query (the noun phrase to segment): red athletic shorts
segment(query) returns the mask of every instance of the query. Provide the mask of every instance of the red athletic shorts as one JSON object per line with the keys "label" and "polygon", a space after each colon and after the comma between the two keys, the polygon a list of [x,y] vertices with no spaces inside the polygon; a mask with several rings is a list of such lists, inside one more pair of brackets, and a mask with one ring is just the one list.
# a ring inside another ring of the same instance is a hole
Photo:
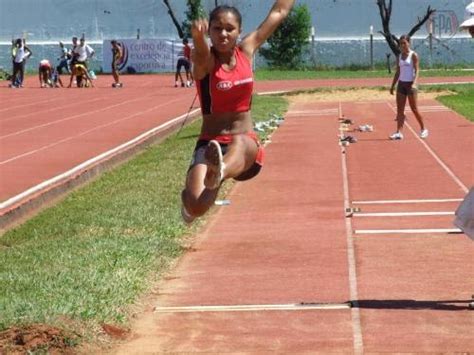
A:
{"label": "red athletic shorts", "polygon": [[[191,163],[190,168],[198,164],[205,164],[205,160],[204,155],[206,148],[210,140],[214,140],[218,141],[221,147],[223,155],[227,153],[228,145],[233,141],[233,135],[221,135],[215,136],[201,135],[196,145]],[[241,181],[250,179],[256,176],[260,171],[263,165],[264,157],[264,150],[259,141],[257,134],[254,132],[249,132],[245,134],[253,139],[256,143],[258,147],[257,155],[254,163],[249,169],[233,179]]]}

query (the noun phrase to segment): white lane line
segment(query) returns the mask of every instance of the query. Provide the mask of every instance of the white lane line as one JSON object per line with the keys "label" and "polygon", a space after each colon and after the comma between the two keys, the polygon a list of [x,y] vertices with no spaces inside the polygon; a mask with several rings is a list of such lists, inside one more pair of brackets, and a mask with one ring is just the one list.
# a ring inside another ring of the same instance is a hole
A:
{"label": "white lane line", "polygon": [[393,217],[414,216],[438,216],[453,215],[455,214],[454,210],[453,212],[386,212],[364,213],[355,213],[354,212],[353,217]]}
{"label": "white lane line", "polygon": [[[407,121],[405,124],[413,134],[415,137],[425,148],[439,164],[447,173],[462,190],[465,194],[467,194],[469,190],[468,189],[462,182],[454,173],[437,155],[428,145],[425,141],[426,140],[421,139],[415,131],[410,125]],[[394,113],[397,113],[396,108],[394,108],[388,101],[387,103]]]}
{"label": "white lane line", "polygon": [[[274,95],[278,95],[290,93],[293,91],[291,90],[281,90],[279,91],[273,91],[261,92],[257,92],[258,97],[259,96]],[[295,90],[297,90],[296,88]]]}
{"label": "white lane line", "polygon": [[368,230],[355,230],[354,233],[357,234],[424,234],[447,233],[459,233],[463,232],[459,229],[455,228],[453,229],[390,229]]}
{"label": "white lane line", "polygon": [[308,303],[286,304],[249,305],[227,305],[205,306],[191,306],[169,307],[155,307],[153,312],[160,313],[183,313],[206,312],[245,312],[268,311],[296,311],[319,310],[333,310],[350,309],[351,307],[350,302],[344,303]]}
{"label": "white lane line", "polygon": [[56,98],[52,98],[54,99],[50,99],[36,102],[29,103],[21,103],[20,105],[14,106],[9,106],[3,109],[0,109],[0,112],[11,110],[19,108],[23,109],[24,108],[30,106],[34,106],[40,104],[51,102],[58,102],[58,99]]}
{"label": "white lane line", "polygon": [[142,96],[137,98],[124,101],[118,104],[107,106],[103,108],[96,110],[84,112],[80,114],[73,115],[62,119],[46,123],[41,125],[30,127],[29,128],[2,136],[0,136],[0,140],[6,138],[18,135],[32,131],[38,129],[61,123],[67,121],[80,117],[109,110],[110,109],[121,106],[126,105],[132,102],[142,100],[147,97]]}
{"label": "white lane line", "polygon": [[318,110],[291,110],[287,113],[294,114],[302,115],[305,114],[309,115],[314,114],[333,114],[338,113],[338,109],[322,109]]}
{"label": "white lane line", "polygon": [[[356,266],[356,262],[354,240],[352,232],[352,223],[351,218],[346,217],[345,219],[346,235],[348,266],[350,293],[350,297],[353,303],[353,308],[351,308],[351,320],[353,332],[353,346],[354,354],[364,354],[364,347],[362,333],[361,320],[358,299],[358,292]],[[345,146],[341,146],[341,155],[342,175],[344,199],[344,210],[350,209],[349,188],[347,165],[345,150]],[[342,117],[342,105],[339,101],[339,117]]]}
{"label": "white lane line", "polygon": [[2,124],[6,122],[24,118],[29,117],[34,117],[36,118],[41,113],[53,112],[59,110],[67,108],[71,108],[77,105],[79,109],[85,105],[92,102],[98,101],[102,101],[105,99],[102,97],[98,97],[100,98],[96,98],[84,101],[83,103],[76,103],[76,102],[63,105],[64,106],[55,106],[51,108],[43,110],[40,110],[29,113],[22,115],[10,117],[4,120],[1,120]]}
{"label": "white lane line", "polygon": [[[64,173],[56,176],[21,193],[1,203],[0,204],[0,210],[7,208],[11,206],[25,198],[59,182],[75,175],[100,161],[112,156],[117,153],[128,148],[153,135],[173,124],[186,118],[188,114],[183,114],[146,132],[127,142],[97,156],[88,160],[83,163]],[[190,117],[200,110],[199,108],[189,112]]]}
{"label": "white lane line", "polygon": [[459,202],[464,200],[461,198],[451,198],[449,199],[424,199],[402,200],[375,200],[369,201],[371,200],[361,201],[353,201],[352,204],[362,205],[367,204],[365,205],[372,204],[408,204],[417,203],[415,204],[422,203],[438,203]]}
{"label": "white lane line", "polygon": [[11,162],[42,151],[71,140],[85,135],[94,131],[96,131],[106,127],[114,125],[119,122],[127,120],[134,117],[139,116],[146,113],[151,112],[158,108],[180,100],[179,98],[174,100],[170,101],[165,104],[161,104],[153,107],[149,109],[135,113],[117,120],[109,122],[103,125],[97,126],[73,136],[68,137],[37,149],[15,156],[0,162],[0,166]]}

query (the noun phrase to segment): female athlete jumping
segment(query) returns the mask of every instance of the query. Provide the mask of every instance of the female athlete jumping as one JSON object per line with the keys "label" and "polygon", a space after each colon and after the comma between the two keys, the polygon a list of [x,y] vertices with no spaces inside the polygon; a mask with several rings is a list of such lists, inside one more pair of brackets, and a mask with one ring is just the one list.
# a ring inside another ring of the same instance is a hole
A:
{"label": "female athlete jumping", "polygon": [[[194,21],[191,29],[194,47],[192,58],[193,62],[193,72],[201,105],[203,120],[200,134],[187,175],[185,188],[182,192],[182,215],[185,222],[190,223],[197,217],[201,216],[213,205],[222,182],[226,179],[246,180],[258,175],[263,161],[263,149],[259,144],[257,136],[253,130],[253,124],[250,112],[253,87],[252,58],[255,52],[277,28],[289,14],[295,0],[276,0],[266,18],[257,29],[238,41],[242,28],[242,16],[234,6],[219,6],[211,12],[209,20],[201,19]],[[207,35],[212,45],[208,46]]]}

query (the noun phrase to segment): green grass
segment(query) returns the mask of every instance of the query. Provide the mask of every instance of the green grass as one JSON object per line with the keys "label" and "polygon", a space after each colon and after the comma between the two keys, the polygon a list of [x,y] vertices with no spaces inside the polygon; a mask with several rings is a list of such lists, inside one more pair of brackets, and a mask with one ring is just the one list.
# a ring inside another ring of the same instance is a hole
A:
{"label": "green grass", "polygon": [[440,96],[438,99],[441,103],[452,109],[462,115],[468,119],[472,122],[474,122],[474,84],[464,84],[460,85],[446,85],[426,86],[422,86],[422,90],[427,91],[448,91],[452,92],[452,94]]}
{"label": "green grass", "polygon": [[[349,78],[360,78],[393,77],[393,72],[389,74],[386,70],[317,70],[278,70],[260,69],[256,71],[256,75],[257,80],[290,80],[313,79],[326,79]],[[474,71],[450,69],[435,69],[431,70],[422,70],[422,77],[452,76],[474,76]]]}
{"label": "green grass", "polygon": [[472,122],[474,122],[474,90],[469,91],[471,92],[461,94],[445,96],[439,98],[439,101],[448,107],[453,109],[462,115],[466,117]]}
{"label": "green grass", "polygon": [[[128,309],[185,249],[187,237],[191,233],[182,223],[180,217],[180,193],[199,129],[198,122],[184,128],[179,137],[175,135],[158,145],[153,146],[135,158],[71,194],[61,202],[15,229],[6,232],[0,239],[0,330],[11,326],[42,322],[54,325],[61,325],[65,317],[76,322],[91,322],[95,324],[102,322],[121,323],[127,320]],[[266,120],[270,111],[281,115],[287,107],[285,99],[275,97],[255,97],[253,114],[256,120]]]}

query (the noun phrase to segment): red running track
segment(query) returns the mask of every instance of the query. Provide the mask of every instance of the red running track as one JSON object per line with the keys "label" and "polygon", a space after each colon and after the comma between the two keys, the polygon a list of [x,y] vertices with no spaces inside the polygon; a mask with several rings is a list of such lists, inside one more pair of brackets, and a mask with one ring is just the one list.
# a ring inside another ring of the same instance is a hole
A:
{"label": "red running track", "polygon": [[[237,183],[229,195],[230,205],[220,207],[197,238],[192,250],[184,255],[177,266],[157,288],[153,310],[146,310],[133,325],[131,338],[110,352],[116,354],[138,354],[152,352],[188,353],[256,353],[313,354],[342,353],[346,354],[411,353],[474,353],[474,312],[467,307],[473,293],[474,243],[464,235],[441,231],[452,228],[453,216],[410,215],[411,212],[452,212],[474,182],[472,154],[474,125],[434,101],[421,101],[420,108],[432,133],[426,141],[418,139],[413,117],[409,114],[409,123],[414,132],[407,128],[404,141],[389,141],[388,136],[395,127],[393,102],[373,101],[369,102],[320,102],[292,105],[282,126],[274,133],[268,146],[266,164],[259,177],[244,183]],[[339,119],[341,113],[354,121],[353,128],[363,124],[374,124],[375,132],[347,132],[360,140],[344,149],[338,145]],[[360,207],[361,211],[351,216],[344,213],[348,207]],[[383,212],[400,215],[369,215]],[[352,301],[352,308],[344,307],[347,301]]]}
{"label": "red running track", "polygon": [[[113,150],[121,146],[120,151],[128,149],[121,145],[186,113],[192,103],[196,89],[173,88],[173,77],[169,75],[158,75],[150,76],[139,76],[124,76],[125,87],[121,89],[110,88],[111,77],[102,76],[97,80],[95,89],[39,89],[36,77],[28,78],[24,89],[15,90],[7,88],[6,81],[0,88],[0,99],[3,104],[0,113],[0,216],[30,200],[41,197],[42,193],[53,186],[63,185],[92,166],[96,166],[118,153]],[[329,86],[361,86],[386,85],[388,79],[358,79],[278,81],[256,82],[257,92],[284,91]],[[463,77],[459,78],[423,78],[421,82],[474,82],[474,77]],[[161,132],[155,132],[151,135],[160,136]],[[100,156],[109,153],[106,157]]]}
{"label": "red running track", "polygon": [[[89,161],[81,170],[85,170],[105,159],[96,157],[118,147],[188,111],[195,95],[195,89],[173,88],[171,76],[136,76],[123,78],[126,86],[122,89],[112,89],[109,85],[111,81],[110,77],[100,77],[96,82],[96,88],[84,89],[40,89],[33,78],[29,78],[24,89],[9,89],[5,87],[0,88],[0,99],[3,104],[0,110],[0,173],[1,179],[0,200],[5,201],[41,184]],[[38,190],[3,208],[5,212],[48,188],[40,186]],[[68,176],[59,180],[59,185],[72,177]]]}

